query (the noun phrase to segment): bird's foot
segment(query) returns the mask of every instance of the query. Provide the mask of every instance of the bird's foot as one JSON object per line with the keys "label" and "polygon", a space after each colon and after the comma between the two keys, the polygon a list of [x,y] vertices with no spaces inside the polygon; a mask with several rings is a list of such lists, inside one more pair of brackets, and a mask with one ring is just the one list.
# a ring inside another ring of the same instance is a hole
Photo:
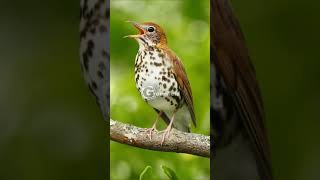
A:
{"label": "bird's foot", "polygon": [[152,135],[153,131],[158,132],[156,128],[155,127],[155,126],[152,127],[147,129],[149,139],[152,140]]}
{"label": "bird's foot", "polygon": [[172,129],[171,126],[169,126],[162,132],[164,132],[162,138],[161,142],[161,146],[162,146],[166,138],[168,138],[171,130]]}

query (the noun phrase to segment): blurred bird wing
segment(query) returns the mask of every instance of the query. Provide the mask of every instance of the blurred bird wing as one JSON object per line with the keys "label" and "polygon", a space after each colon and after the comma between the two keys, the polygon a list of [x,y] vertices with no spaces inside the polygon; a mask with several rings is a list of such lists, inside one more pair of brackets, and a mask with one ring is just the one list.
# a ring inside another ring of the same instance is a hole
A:
{"label": "blurred bird wing", "polygon": [[[265,115],[263,105],[262,99],[256,78],[255,71],[248,55],[248,51],[244,45],[244,38],[241,31],[235,31],[240,29],[238,22],[232,17],[228,16],[229,13],[224,12],[232,11],[228,5],[221,3],[223,7],[213,6],[214,19],[212,25],[211,23],[213,42],[212,44],[213,48],[212,52],[213,60],[218,72],[222,75],[226,87],[233,97],[233,100],[253,145],[254,152],[257,159],[257,163],[262,179],[267,180],[273,179],[272,178],[269,147],[266,135],[266,130],[264,124]],[[227,23],[230,19],[227,18],[231,18],[232,23]]]}

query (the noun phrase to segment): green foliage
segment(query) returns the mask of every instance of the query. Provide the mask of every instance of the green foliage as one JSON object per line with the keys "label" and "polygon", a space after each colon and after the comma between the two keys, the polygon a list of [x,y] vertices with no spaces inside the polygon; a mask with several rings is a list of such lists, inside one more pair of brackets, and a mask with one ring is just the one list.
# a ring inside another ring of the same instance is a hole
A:
{"label": "green foliage", "polygon": [[168,167],[167,167],[164,165],[160,166],[162,167],[163,171],[170,179],[171,180],[178,180],[178,179],[174,171]]}
{"label": "green foliage", "polygon": [[[170,168],[164,165],[161,165],[162,170],[165,175],[171,180],[178,180],[178,178],[175,172]],[[151,171],[152,167],[150,166],[146,166],[144,170],[141,173],[139,177],[139,180],[143,180],[143,178],[146,173],[150,168]],[[158,177],[157,179],[159,179],[159,175],[154,175]]]}
{"label": "green foliage", "polygon": [[139,177],[139,180],[143,180],[143,177],[146,172],[150,169],[152,169],[152,167],[150,166],[146,166],[146,167],[141,173]]}

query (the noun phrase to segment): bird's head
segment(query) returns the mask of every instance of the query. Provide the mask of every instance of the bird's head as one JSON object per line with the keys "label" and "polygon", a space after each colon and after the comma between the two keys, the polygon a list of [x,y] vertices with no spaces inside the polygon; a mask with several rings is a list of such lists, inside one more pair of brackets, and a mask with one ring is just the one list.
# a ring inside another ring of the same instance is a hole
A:
{"label": "bird's head", "polygon": [[149,46],[166,45],[167,43],[166,35],[160,26],[154,23],[150,22],[140,23],[142,24],[131,21],[127,21],[130,23],[139,30],[139,34],[133,35],[124,36],[126,37],[133,38],[137,40],[140,46]]}

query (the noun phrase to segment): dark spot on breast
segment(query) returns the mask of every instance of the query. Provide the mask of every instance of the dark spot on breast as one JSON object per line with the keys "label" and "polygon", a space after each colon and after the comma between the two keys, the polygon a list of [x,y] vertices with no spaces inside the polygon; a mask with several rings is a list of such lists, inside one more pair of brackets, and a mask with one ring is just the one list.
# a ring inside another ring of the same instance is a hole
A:
{"label": "dark spot on breast", "polygon": [[92,49],[94,46],[94,44],[92,40],[89,40],[87,46],[88,49]]}
{"label": "dark spot on breast", "polygon": [[90,33],[93,34],[95,34],[96,30],[96,28],[94,27],[90,29]]}
{"label": "dark spot on breast", "polygon": [[165,81],[168,79],[164,76],[162,76],[162,80]]}
{"label": "dark spot on breast", "polygon": [[97,74],[100,79],[103,79],[104,77],[102,72],[101,71],[97,71]]}
{"label": "dark spot on breast", "polygon": [[166,88],[167,87],[165,83],[164,82],[163,86],[165,90]]}
{"label": "dark spot on breast", "polygon": [[103,50],[102,51],[102,56],[105,57],[109,57],[109,53],[107,51]]}
{"label": "dark spot on breast", "polygon": [[154,51],[154,48],[151,46],[149,46],[148,49],[150,51]]}
{"label": "dark spot on breast", "polygon": [[169,91],[172,91],[173,87],[173,86],[172,84],[169,88]]}
{"label": "dark spot on breast", "polygon": [[157,55],[161,58],[164,58],[164,54],[160,53]]}
{"label": "dark spot on breast", "polygon": [[104,63],[103,62],[99,62],[98,66],[101,71],[102,71],[106,70],[106,67]]}
{"label": "dark spot on breast", "polygon": [[162,63],[160,63],[154,62],[154,65],[158,67],[162,65]]}
{"label": "dark spot on breast", "polygon": [[88,71],[89,67],[88,62],[89,64],[89,59],[86,53],[83,53],[82,56],[83,60],[83,64],[86,71]]}
{"label": "dark spot on breast", "polygon": [[91,88],[92,86],[93,90],[97,90],[98,87],[96,82],[94,81],[91,82]]}
{"label": "dark spot on breast", "polygon": [[173,97],[178,104],[179,104],[180,100],[181,99],[177,96],[172,96],[172,99]]}

